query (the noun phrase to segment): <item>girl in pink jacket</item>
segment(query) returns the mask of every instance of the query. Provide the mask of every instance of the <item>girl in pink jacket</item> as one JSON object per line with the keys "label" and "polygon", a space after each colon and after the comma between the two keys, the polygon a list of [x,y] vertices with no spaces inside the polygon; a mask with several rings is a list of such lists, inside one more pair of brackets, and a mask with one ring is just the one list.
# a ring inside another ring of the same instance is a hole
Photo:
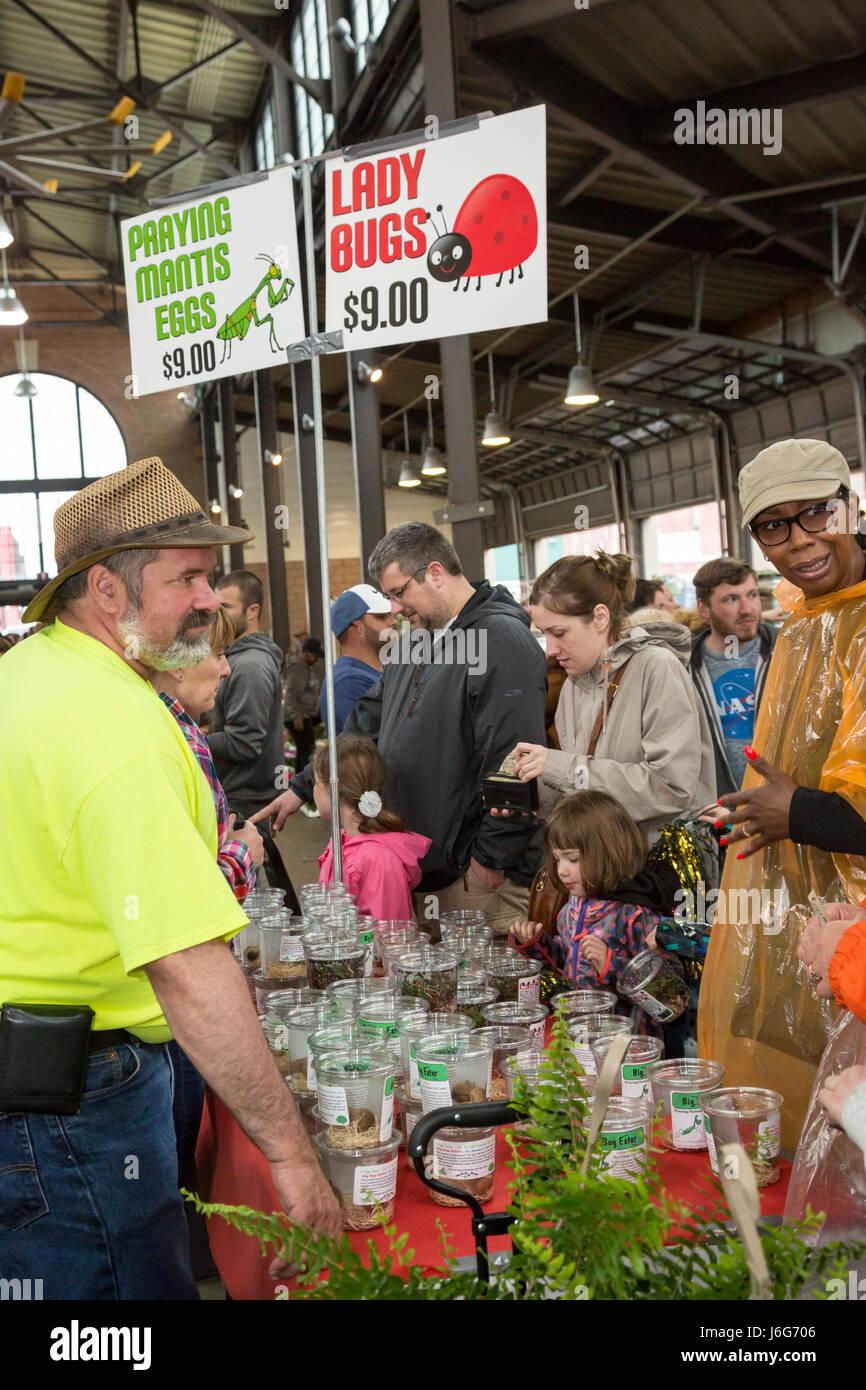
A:
{"label": "girl in pink jacket", "polygon": [[[431,839],[407,830],[399,816],[384,807],[382,797],[386,779],[386,767],[373,741],[355,734],[340,734],[337,739],[343,878],[355,898],[358,910],[380,920],[414,918],[411,890],[421,879],[420,861],[430,849]],[[330,819],[329,776],[329,750],[325,747],[318,750],[313,761],[315,779],[314,800],[322,818]],[[331,843],[320,858],[320,884],[333,881],[333,854]]]}

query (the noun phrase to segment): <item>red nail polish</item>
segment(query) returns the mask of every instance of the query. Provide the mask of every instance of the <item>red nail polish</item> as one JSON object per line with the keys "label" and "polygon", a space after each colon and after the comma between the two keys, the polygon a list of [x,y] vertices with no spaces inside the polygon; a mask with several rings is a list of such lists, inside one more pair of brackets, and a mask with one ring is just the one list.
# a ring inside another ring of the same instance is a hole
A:
{"label": "red nail polish", "polygon": [[714,824],[713,828],[717,830],[721,828],[723,823],[721,820],[717,820]]}
{"label": "red nail polish", "polygon": [[736,857],[739,860],[743,858],[745,854],[741,853],[738,853]]}
{"label": "red nail polish", "polygon": [[745,756],[750,760],[754,760],[758,756],[754,749],[750,746],[746,746],[744,749]]}
{"label": "red nail polish", "polygon": [[725,846],[727,846],[728,841],[726,837],[721,837],[720,840],[720,845]]}

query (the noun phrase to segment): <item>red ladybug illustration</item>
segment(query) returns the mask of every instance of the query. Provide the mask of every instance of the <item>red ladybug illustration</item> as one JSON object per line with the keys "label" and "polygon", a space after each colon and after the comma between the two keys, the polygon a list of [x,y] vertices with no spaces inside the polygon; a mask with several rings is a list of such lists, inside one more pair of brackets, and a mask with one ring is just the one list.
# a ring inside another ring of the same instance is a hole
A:
{"label": "red ladybug illustration", "polygon": [[516,269],[519,279],[523,277],[522,263],[535,251],[538,240],[538,222],[535,206],[530,192],[520,180],[506,173],[486,177],[472,189],[459,209],[452,231],[439,235],[428,253],[427,264],[432,278],[444,283],[453,283],[456,292],[461,278],[465,277],[464,292],[468,289],[472,276],[476,276],[476,290],[480,289],[482,276],[498,274],[497,289],[501,284],[506,271],[510,271],[509,285],[513,283]]}

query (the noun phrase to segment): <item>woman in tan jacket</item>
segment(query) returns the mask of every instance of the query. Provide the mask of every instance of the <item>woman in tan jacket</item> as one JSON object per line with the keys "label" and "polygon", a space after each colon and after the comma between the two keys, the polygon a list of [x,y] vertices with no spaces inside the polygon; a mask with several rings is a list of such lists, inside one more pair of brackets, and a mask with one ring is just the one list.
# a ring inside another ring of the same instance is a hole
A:
{"label": "woman in tan jacket", "polygon": [[524,782],[539,777],[542,816],[564,795],[586,788],[611,793],[637,823],[651,846],[664,824],[691,815],[715,800],[715,770],[710,732],[688,671],[691,638],[686,627],[668,622],[650,623],[624,631],[625,606],[635,591],[632,557],[599,553],[595,557],[567,556],[551,565],[535,583],[529,601],[534,625],[545,635],[548,656],[556,657],[567,674],[554,720],[561,749],[519,743],[515,751],[516,769]]}

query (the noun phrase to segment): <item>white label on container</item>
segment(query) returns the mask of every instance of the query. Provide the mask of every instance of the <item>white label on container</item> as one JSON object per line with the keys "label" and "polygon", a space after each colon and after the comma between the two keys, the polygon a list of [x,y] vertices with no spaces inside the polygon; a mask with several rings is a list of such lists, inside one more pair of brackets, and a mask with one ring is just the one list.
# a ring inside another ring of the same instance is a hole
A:
{"label": "white label on container", "polygon": [[540,974],[534,974],[530,976],[522,976],[518,978],[518,1001],[523,1004],[537,1005],[540,997]]}
{"label": "white label on container", "polygon": [[543,1052],[544,1044],[544,1035],[545,1029],[544,1020],[539,1021],[528,1025],[531,1036],[532,1044],[532,1049],[537,1053]]}
{"label": "white label on container", "polygon": [[419,1082],[424,1113],[445,1106],[451,1107],[452,1099],[446,1064],[421,1061],[417,1062]]}
{"label": "white label on container", "polygon": [[385,1143],[391,1138],[393,1128],[394,1106],[394,1078],[390,1077],[386,1081],[384,1091],[379,1131],[380,1137],[380,1142]]}
{"label": "white label on container", "polygon": [[416,1109],[409,1109],[407,1105],[402,1111],[407,1149],[412,1132],[419,1117]]}
{"label": "white label on container", "polygon": [[420,1085],[418,1073],[418,1067],[416,1051],[416,1044],[410,1041],[409,1050],[409,1082],[408,1089],[411,1096],[416,1099],[420,1098]]}
{"label": "white label on container", "polygon": [[355,1169],[353,1195],[354,1205],[374,1205],[375,1201],[383,1205],[393,1200],[396,1192],[398,1159],[397,1155],[386,1163],[371,1165],[360,1165]]}
{"label": "white label on container", "polygon": [[281,937],[280,943],[279,958],[280,962],[296,962],[304,959],[303,941],[301,937],[288,936],[290,937]]}
{"label": "white label on container", "polygon": [[621,1074],[621,1084],[622,1096],[642,1099],[651,1097],[650,1083],[646,1078],[646,1064],[632,1064],[628,1063],[622,1065]]}
{"label": "white label on container", "polygon": [[673,1091],[671,1097],[672,1135],[675,1147],[682,1150],[703,1149],[707,1146],[704,1125],[704,1113],[701,1108],[699,1092],[683,1092]]}
{"label": "white label on container", "polygon": [[588,1045],[582,1045],[575,1043],[575,1052],[577,1060],[583,1068],[586,1075],[593,1076],[597,1076],[597,1069],[594,1057]]}
{"label": "white label on container", "polygon": [[485,1138],[463,1142],[448,1141],[433,1137],[433,1175],[437,1178],[466,1180],[487,1177],[495,1170],[495,1133]]}
{"label": "white label on container", "polygon": [[762,1161],[774,1160],[780,1155],[780,1115],[776,1114],[772,1118],[760,1121],[758,1125],[757,1142],[757,1158]]}
{"label": "white label on container", "polygon": [[719,1173],[717,1152],[714,1138],[712,1133],[710,1116],[704,1113],[704,1124],[705,1134],[710,1160],[712,1170],[715,1174]]}
{"label": "white label on container", "polygon": [[653,996],[641,989],[635,989],[631,995],[631,1000],[657,1021],[666,1022],[674,1017],[673,1011],[667,1006],[660,1002]]}
{"label": "white label on container", "polygon": [[641,1174],[645,1169],[647,1158],[647,1139],[645,1127],[640,1126],[633,1129],[609,1134],[602,1133],[601,1139],[603,1159],[603,1171],[616,1177],[631,1179]]}
{"label": "white label on container", "polygon": [[349,1121],[348,1104],[344,1087],[320,1084],[317,1088],[318,1094],[318,1106],[321,1117],[328,1125],[347,1125]]}

